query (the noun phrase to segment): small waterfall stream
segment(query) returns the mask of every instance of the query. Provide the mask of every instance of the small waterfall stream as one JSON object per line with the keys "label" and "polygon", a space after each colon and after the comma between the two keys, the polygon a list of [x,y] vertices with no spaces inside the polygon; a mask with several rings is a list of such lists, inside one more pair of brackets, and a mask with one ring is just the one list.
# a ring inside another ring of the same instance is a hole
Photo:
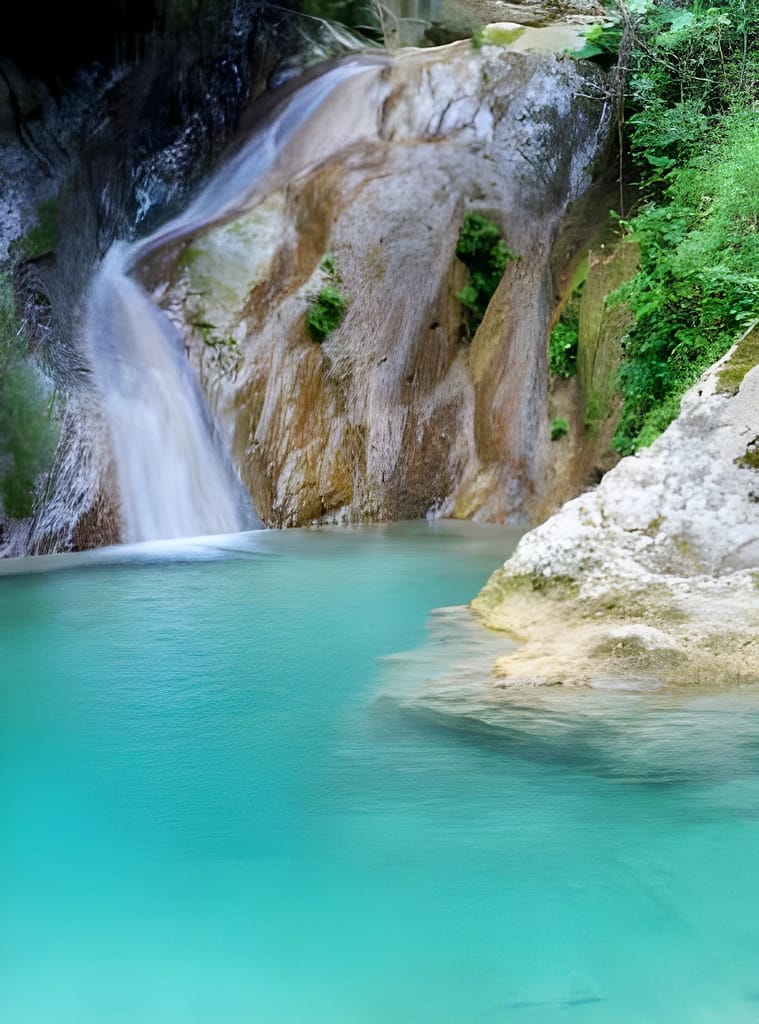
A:
{"label": "small waterfall stream", "polygon": [[241,531],[257,524],[255,516],[219,440],[192,367],[184,355],[181,336],[166,315],[156,307],[146,292],[128,275],[131,248],[118,243],[110,249],[96,277],[91,291],[87,331],[97,381],[110,430],[121,499],[124,540],[128,542]]}
{"label": "small waterfall stream", "polygon": [[124,542],[235,532],[262,526],[224,447],[190,362],[185,356],[182,334],[130,273],[142,259],[159,248],[239,212],[253,201],[265,181],[301,170],[304,162],[319,159],[319,144],[312,148],[312,131],[292,165],[286,150],[340,85],[362,73],[374,82],[380,59],[352,59],[305,83],[290,95],[267,122],[218,169],[185,212],[147,238],[133,244],[115,242],[103,260],[91,287],[86,324],[86,342],[109,428],[120,490]]}

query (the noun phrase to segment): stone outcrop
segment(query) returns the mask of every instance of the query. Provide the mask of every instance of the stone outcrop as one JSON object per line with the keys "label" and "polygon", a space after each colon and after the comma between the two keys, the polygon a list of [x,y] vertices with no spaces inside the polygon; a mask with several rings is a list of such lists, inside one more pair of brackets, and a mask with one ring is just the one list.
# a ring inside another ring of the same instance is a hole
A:
{"label": "stone outcrop", "polygon": [[[160,303],[184,330],[191,357],[262,520],[272,526],[410,518],[431,514],[496,521],[534,518],[550,483],[547,342],[558,293],[552,248],[567,208],[589,187],[608,124],[607,80],[594,65],[534,49],[522,53],[487,45],[476,51],[468,40],[433,49],[400,51],[352,96],[327,105],[297,152],[288,158],[298,171],[273,183],[249,208],[176,246],[141,271]],[[467,275],[455,252],[464,213],[479,210],[498,224],[515,255],[471,344],[462,334],[462,309],[456,297]],[[305,319],[315,295],[331,282],[348,298],[347,316],[320,346],[309,337]]]}
{"label": "stone outcrop", "polygon": [[558,513],[522,538],[513,556],[493,575],[471,607],[486,626],[509,635],[508,652],[496,662],[488,687],[507,688],[540,685],[640,687],[755,684],[759,682],[759,436],[759,368],[756,363],[757,332],[754,328],[683,397],[680,416],[652,446],[620,461],[594,489],[566,503]]}

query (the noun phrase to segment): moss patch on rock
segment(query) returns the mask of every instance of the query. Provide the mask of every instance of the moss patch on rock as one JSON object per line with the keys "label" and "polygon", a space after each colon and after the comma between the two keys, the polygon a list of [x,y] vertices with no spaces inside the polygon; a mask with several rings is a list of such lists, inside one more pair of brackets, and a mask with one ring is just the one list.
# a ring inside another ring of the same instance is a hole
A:
{"label": "moss patch on rock", "polygon": [[745,376],[755,365],[759,364],[759,323],[753,325],[739,341],[733,353],[726,362],[718,375],[716,389],[718,393],[736,394]]}
{"label": "moss patch on rock", "polygon": [[736,458],[734,462],[738,467],[748,469],[759,470],[759,436],[752,439],[746,447],[744,454]]}
{"label": "moss patch on rock", "polygon": [[512,598],[536,595],[564,600],[577,598],[580,588],[571,577],[561,575],[525,574],[512,574],[502,568],[495,571],[470,606],[475,612],[486,615],[493,609],[508,602]]}

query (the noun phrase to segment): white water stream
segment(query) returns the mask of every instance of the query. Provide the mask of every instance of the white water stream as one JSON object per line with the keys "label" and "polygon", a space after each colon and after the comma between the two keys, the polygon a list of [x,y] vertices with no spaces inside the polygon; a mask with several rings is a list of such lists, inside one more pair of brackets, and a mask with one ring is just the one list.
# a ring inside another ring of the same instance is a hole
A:
{"label": "white water stream", "polygon": [[316,116],[341,87],[360,77],[370,86],[376,83],[382,61],[363,58],[338,65],[291,93],[263,128],[259,129],[218,169],[185,212],[135,244],[115,243],[106,255],[94,279],[88,305],[86,335],[94,376],[109,426],[121,500],[124,541],[129,542],[236,532],[261,525],[226,451],[185,351],[181,333],[130,273],[140,261],[155,250],[234,215],[249,206],[270,182],[298,172],[325,156],[336,134],[345,134],[345,118],[353,134],[351,92],[339,95],[339,117],[331,116],[333,131],[324,133],[324,119]]}

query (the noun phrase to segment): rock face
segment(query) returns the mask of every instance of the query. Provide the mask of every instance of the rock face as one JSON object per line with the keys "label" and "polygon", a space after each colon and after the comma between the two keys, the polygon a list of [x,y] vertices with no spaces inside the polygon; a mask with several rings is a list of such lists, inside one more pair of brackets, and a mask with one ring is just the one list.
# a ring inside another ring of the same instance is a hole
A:
{"label": "rock face", "polygon": [[[567,206],[590,186],[592,166],[606,140],[605,76],[592,65],[549,53],[521,52],[464,41],[433,49],[401,51],[324,109],[289,158],[297,173],[277,179],[236,217],[188,239],[142,271],[156,298],[185,332],[189,352],[263,522],[277,526],[415,517],[430,514],[497,521],[529,518],[544,500],[549,481],[547,340],[557,295],[551,250]],[[466,281],[466,269],[454,254],[462,221],[467,210],[480,211],[499,225],[509,248],[515,254],[471,344],[462,334],[462,309],[456,295]],[[344,321],[320,346],[309,337],[305,319],[315,295],[330,282],[349,300]]]}
{"label": "rock face", "polygon": [[0,57],[0,273],[12,275],[18,320],[28,341],[31,360],[62,438],[51,471],[38,478],[33,516],[14,520],[0,511],[0,558],[108,544],[123,539],[120,501],[113,464],[112,441],[98,399],[83,338],[88,288],[99,262],[114,240],[141,236],[184,204],[238,126],[242,107],[264,91],[283,57],[301,61],[333,53],[329,32],[312,18],[306,30],[298,13],[243,0],[203,0],[202,10],[148,2],[125,9],[123,3],[100,5],[97,18],[80,11],[78,19],[93,22],[63,47],[57,25],[62,21],[70,35],[78,13],[71,9],[52,12],[20,11],[3,39]]}
{"label": "rock face", "polygon": [[684,396],[680,416],[651,447],[620,461],[594,490],[569,501],[557,514],[522,538],[513,556],[494,574],[471,607],[487,627],[507,632],[520,646],[497,661],[492,682],[497,687],[558,684],[631,686],[756,684],[759,680],[759,442],[759,366],[745,374],[735,394],[736,368],[752,364],[745,354],[756,349],[756,329],[748,334]]}

